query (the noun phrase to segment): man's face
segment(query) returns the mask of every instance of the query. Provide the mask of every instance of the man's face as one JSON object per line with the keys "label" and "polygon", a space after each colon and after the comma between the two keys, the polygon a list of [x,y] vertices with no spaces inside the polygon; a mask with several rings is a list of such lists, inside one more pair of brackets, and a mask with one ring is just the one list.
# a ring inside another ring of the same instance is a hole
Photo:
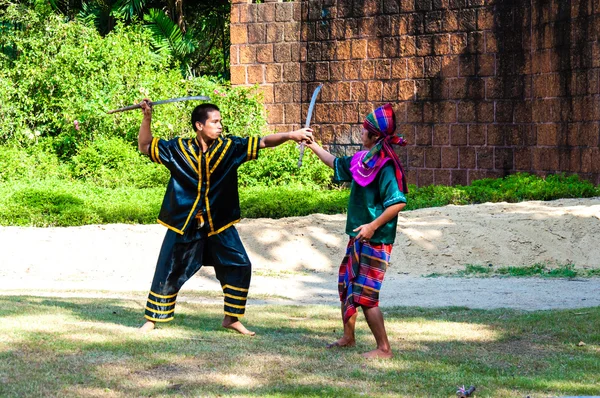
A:
{"label": "man's face", "polygon": [[196,125],[198,132],[204,141],[212,142],[218,138],[222,131],[221,116],[220,111],[212,111],[208,113],[208,117],[205,123],[197,122]]}

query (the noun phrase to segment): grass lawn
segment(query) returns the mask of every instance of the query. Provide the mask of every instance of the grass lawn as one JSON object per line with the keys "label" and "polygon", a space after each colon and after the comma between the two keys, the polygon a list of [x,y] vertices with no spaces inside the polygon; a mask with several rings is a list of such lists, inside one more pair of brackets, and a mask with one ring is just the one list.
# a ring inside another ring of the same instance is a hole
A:
{"label": "grass lawn", "polygon": [[363,317],[359,314],[357,347],[346,350],[326,350],[323,345],[337,338],[341,331],[338,308],[325,306],[249,306],[246,325],[259,334],[254,339],[221,329],[222,306],[179,302],[176,320],[146,335],[138,334],[144,300],[92,299],[67,299],[27,296],[0,296],[0,397],[32,397],[251,396],[285,397],[290,396],[354,396],[453,397],[458,386],[476,385],[478,397],[540,397],[574,395],[597,395],[600,391],[600,307],[580,310],[527,312],[508,310],[470,310],[463,308],[428,309],[410,308],[384,308],[388,333],[396,355],[393,360],[363,360],[359,354],[372,348],[374,343]]}

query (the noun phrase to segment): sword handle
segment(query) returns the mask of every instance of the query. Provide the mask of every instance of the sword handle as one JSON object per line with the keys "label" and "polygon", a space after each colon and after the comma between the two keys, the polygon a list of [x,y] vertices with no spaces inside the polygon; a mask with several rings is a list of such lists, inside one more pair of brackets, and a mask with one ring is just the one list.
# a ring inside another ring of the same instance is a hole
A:
{"label": "sword handle", "polygon": [[[131,110],[141,108],[141,105],[139,104],[134,104],[136,105],[132,105],[117,109],[113,110],[107,111],[107,114],[111,114],[115,113],[120,112]],[[149,104],[152,105],[152,103]]]}
{"label": "sword handle", "polygon": [[301,142],[299,148],[299,157],[298,163],[297,165],[299,169],[302,165],[302,163],[305,147],[305,143],[303,142]]}

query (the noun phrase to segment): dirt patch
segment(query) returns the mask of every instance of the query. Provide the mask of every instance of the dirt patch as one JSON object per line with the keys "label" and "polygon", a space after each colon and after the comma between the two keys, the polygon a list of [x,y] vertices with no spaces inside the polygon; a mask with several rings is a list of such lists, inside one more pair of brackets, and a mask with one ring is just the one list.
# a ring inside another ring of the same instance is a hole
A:
{"label": "dirt patch", "polygon": [[[497,293],[498,305],[520,308],[519,302],[528,303],[528,308],[540,308],[536,303],[550,282],[526,282],[540,291],[532,291],[530,300],[514,295],[514,302],[503,300],[525,283],[476,282],[453,281],[446,278],[420,278],[433,273],[447,273],[464,269],[464,265],[520,266],[538,263],[572,264],[577,268],[600,268],[600,198],[585,199],[566,199],[548,202],[496,203],[423,209],[402,213],[399,222],[396,242],[382,295],[382,304],[397,305],[466,305],[485,308],[495,308],[494,303],[481,304],[471,296],[465,298],[465,291],[476,291],[480,283],[482,295],[493,296],[494,286],[502,286],[508,294]],[[0,227],[2,254],[0,277],[7,288],[3,293],[58,294],[93,292],[102,296],[129,294],[136,296],[149,288],[165,228],[159,225],[125,225],[120,224],[61,228],[38,228]],[[244,219],[237,226],[253,264],[252,292],[257,302],[332,303],[336,301],[336,273],[348,239],[344,233],[345,215],[317,215],[280,219]],[[216,292],[220,290],[212,269],[204,268],[184,286],[183,292]],[[552,289],[563,289],[569,297],[584,291],[599,298],[598,279],[578,283],[587,289],[575,288],[572,281],[563,281],[566,287],[552,285]],[[575,301],[585,306],[597,305],[595,299],[580,297]],[[406,296],[413,284],[420,285],[415,297]],[[551,301],[557,295],[555,290],[547,298]],[[213,293],[211,300],[219,300]]]}

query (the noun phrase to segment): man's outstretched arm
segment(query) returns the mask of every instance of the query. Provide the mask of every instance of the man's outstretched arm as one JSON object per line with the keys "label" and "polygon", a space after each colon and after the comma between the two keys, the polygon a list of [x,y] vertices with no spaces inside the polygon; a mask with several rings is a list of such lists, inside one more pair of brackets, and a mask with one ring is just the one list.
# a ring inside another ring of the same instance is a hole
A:
{"label": "man's outstretched arm", "polygon": [[260,140],[260,148],[274,147],[282,144],[287,141],[292,140],[298,142],[298,143],[303,141],[312,142],[312,134],[313,130],[309,128],[303,128],[298,130],[290,132],[284,133],[276,133],[268,135],[264,137]]}

